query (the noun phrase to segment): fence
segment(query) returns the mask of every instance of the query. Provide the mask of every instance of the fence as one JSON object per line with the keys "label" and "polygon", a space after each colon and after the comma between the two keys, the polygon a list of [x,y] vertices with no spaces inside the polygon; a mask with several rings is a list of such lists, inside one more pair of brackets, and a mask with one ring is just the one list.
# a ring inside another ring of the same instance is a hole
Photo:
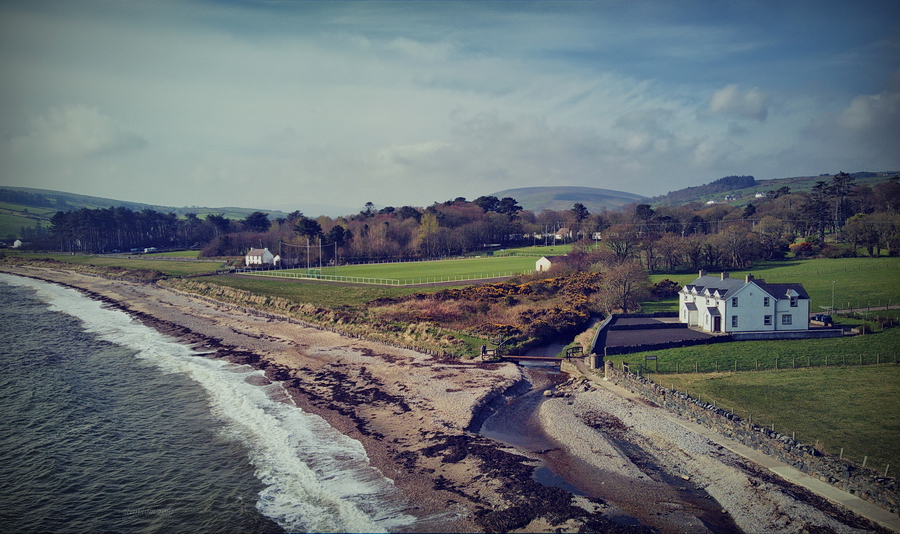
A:
{"label": "fence", "polygon": [[647,366],[647,360],[631,363],[633,370],[643,373],[669,374],[722,372],[729,371],[762,371],[830,367],[873,365],[888,363],[897,364],[900,360],[900,353],[884,353],[877,352],[837,355],[832,354],[783,357],[776,356],[765,358],[741,359],[725,359],[713,361],[667,361],[662,357],[656,354],[655,359],[649,361],[653,364]]}
{"label": "fence", "polygon": [[405,279],[396,279],[331,275],[319,273],[307,273],[276,270],[264,270],[236,269],[230,272],[238,274],[250,274],[254,276],[269,277],[302,280],[313,280],[372,285],[405,286],[454,282],[465,282],[509,277],[529,274],[532,270],[527,270],[523,272],[515,271],[508,271],[470,275],[437,276],[433,277],[420,277]]}

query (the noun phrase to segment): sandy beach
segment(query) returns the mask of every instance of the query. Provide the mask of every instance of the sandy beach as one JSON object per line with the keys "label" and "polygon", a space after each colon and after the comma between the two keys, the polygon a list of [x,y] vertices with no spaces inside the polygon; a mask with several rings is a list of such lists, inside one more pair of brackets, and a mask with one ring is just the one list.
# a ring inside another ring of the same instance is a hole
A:
{"label": "sandy beach", "polygon": [[[628,532],[853,532],[878,531],[872,524],[799,489],[785,486],[756,466],[679,427],[675,428],[652,414],[657,408],[625,400],[576,379],[558,388],[559,395],[540,403],[539,418],[544,432],[559,445],[552,452],[519,450],[476,434],[482,420],[511,396],[528,390],[530,385],[521,368],[509,363],[466,363],[438,358],[288,322],[237,313],[232,306],[215,304],[149,284],[136,284],[53,270],[3,267],[4,271],[72,286],[125,311],[150,326],[219,357],[263,369],[270,380],[282,381],[297,407],[325,418],[333,427],[363,444],[371,462],[401,490],[407,513],[419,518],[414,531],[442,532],[571,531]],[[537,465],[568,466],[579,487],[597,489],[588,497],[541,484],[531,478]],[[621,521],[623,515],[640,521]]]}

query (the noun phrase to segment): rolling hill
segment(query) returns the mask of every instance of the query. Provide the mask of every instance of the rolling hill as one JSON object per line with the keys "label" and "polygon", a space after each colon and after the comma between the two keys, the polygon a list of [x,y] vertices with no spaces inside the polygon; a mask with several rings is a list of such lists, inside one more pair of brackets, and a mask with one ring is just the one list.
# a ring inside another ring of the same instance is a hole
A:
{"label": "rolling hill", "polygon": [[561,186],[559,187],[533,187],[510,189],[498,192],[492,195],[498,198],[509,197],[513,198],[526,210],[537,212],[545,210],[563,211],[571,209],[575,203],[582,203],[592,214],[605,210],[617,211],[630,204],[646,201],[647,197],[630,193],[605,189],[587,187]]}

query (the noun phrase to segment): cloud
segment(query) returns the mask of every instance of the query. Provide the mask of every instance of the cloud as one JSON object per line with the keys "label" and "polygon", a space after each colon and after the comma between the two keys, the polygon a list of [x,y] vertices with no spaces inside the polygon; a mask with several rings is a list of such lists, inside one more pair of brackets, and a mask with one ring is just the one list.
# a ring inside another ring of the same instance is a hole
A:
{"label": "cloud", "polygon": [[710,100],[709,109],[712,113],[762,121],[767,119],[770,97],[756,88],[741,92],[737,84],[730,84],[715,93]]}
{"label": "cloud", "polygon": [[[900,90],[890,90],[877,94],[855,96],[847,107],[837,113],[825,113],[812,122],[805,132],[813,143],[818,143],[826,150],[834,154],[853,154],[853,163],[868,168],[874,164],[878,170],[893,170],[900,162],[900,95]],[[848,151],[847,147],[852,147],[853,151]]]}
{"label": "cloud", "polygon": [[98,109],[80,105],[71,105],[50,109],[46,115],[34,118],[31,123],[31,129],[27,134],[14,138],[12,142],[14,149],[18,151],[29,151],[58,156],[69,157],[91,156],[118,153],[143,148],[148,143],[142,137],[127,130],[110,117],[102,114]]}

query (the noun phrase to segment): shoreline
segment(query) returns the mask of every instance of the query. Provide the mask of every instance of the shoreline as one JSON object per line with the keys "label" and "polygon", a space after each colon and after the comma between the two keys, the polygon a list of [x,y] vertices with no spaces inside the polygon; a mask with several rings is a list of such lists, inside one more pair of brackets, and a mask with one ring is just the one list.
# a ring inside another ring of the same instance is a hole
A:
{"label": "shoreline", "polygon": [[[755,465],[733,459],[697,435],[662,425],[652,411],[660,408],[628,401],[575,378],[557,388],[557,396],[541,402],[538,414],[543,431],[560,445],[559,449],[535,452],[522,451],[475,433],[495,409],[532,386],[520,368],[510,363],[462,363],[273,318],[240,314],[233,305],[211,302],[150,284],[111,280],[62,271],[2,266],[0,272],[40,279],[69,287],[123,311],[148,326],[218,357],[263,370],[268,380],[281,382],[299,409],[322,417],[336,430],[363,443],[371,465],[393,481],[405,500],[405,512],[419,520],[399,532],[534,532],[553,531],[658,532],[803,531],[861,532],[881,530],[775,481]],[[533,481],[535,468],[554,462],[573,478],[579,488],[592,488],[589,498]]]}

